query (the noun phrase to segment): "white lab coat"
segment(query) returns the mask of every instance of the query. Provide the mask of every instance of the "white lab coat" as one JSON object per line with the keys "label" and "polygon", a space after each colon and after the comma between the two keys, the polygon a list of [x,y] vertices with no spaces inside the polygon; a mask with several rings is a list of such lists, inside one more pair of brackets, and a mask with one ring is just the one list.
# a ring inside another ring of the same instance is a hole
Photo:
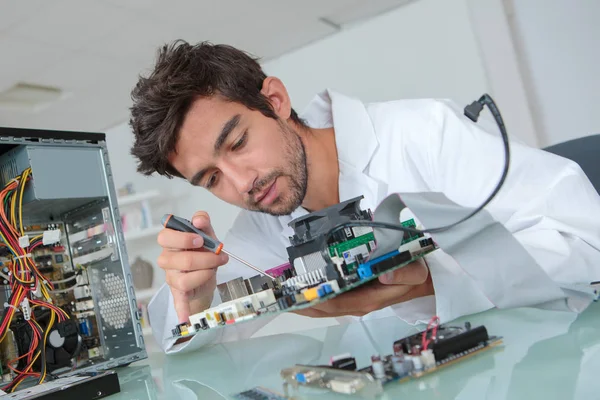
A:
{"label": "white lab coat", "polygon": [[[462,115],[462,108],[449,102],[429,99],[397,101],[365,104],[356,99],[328,90],[316,96],[302,116],[312,128],[334,127],[340,168],[339,191],[341,202],[363,194],[362,207],[373,209],[390,193],[428,192],[443,192],[450,200],[467,207],[476,207],[491,193],[501,174],[504,161],[501,138],[495,126],[481,121],[475,124]],[[512,141],[510,172],[502,190],[486,209],[494,218],[508,229],[553,280],[562,284],[587,283],[600,278],[600,198],[579,166],[570,160]],[[442,251],[436,251],[427,257],[436,295],[413,300],[370,313],[362,318],[373,318],[395,315],[411,323],[426,321],[433,315],[438,315],[443,322],[465,315],[479,312],[495,307],[480,289],[491,282],[478,282],[462,270],[453,259]],[[307,213],[301,207],[288,216],[278,217],[242,210],[223,242],[233,252],[266,269],[287,262],[286,250],[292,230],[287,224],[294,218]],[[155,337],[167,353],[187,351],[220,341],[248,337],[270,319],[264,319],[212,331],[203,332],[187,342],[174,346],[170,330],[178,323],[169,288],[164,284],[149,305],[149,316]],[[232,263],[219,269],[218,280],[222,282],[241,276],[248,277],[255,275],[254,270]],[[573,311],[581,311],[590,301],[569,302]],[[493,282],[502,287],[507,296],[515,296],[507,282]],[[556,304],[566,304],[564,296]]]}

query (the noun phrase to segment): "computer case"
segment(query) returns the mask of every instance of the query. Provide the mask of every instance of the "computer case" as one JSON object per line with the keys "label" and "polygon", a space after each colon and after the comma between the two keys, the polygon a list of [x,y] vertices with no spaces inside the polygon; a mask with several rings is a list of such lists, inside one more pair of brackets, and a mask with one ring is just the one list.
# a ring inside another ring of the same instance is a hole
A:
{"label": "computer case", "polygon": [[[124,237],[104,134],[94,133],[24,129],[0,127],[0,189],[29,167],[31,177],[24,189],[22,204],[22,224],[31,236],[53,229],[60,229],[60,242],[32,254],[35,264],[54,283],[53,302],[67,311],[75,323],[65,335],[49,335],[45,355],[49,370],[53,375],[64,376],[80,372],[105,370],[124,365],[147,357]],[[12,355],[25,353],[28,346],[28,329],[17,316],[0,346],[0,354],[3,382],[9,382],[11,377],[6,364]],[[0,292],[0,304],[6,304],[11,294],[10,284],[4,279]],[[0,257],[0,263],[11,262],[11,255],[4,252]],[[43,313],[43,306],[32,312]]]}

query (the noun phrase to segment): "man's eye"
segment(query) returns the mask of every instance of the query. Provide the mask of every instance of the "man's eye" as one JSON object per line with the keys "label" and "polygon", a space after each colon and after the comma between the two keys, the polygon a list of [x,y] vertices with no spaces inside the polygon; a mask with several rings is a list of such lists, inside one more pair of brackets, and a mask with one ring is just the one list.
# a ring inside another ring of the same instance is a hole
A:
{"label": "man's eye", "polygon": [[206,186],[207,189],[209,189],[214,186],[217,182],[217,174],[215,173],[213,173],[209,178],[205,186]]}
{"label": "man's eye", "polygon": [[237,142],[235,142],[231,148],[232,151],[236,150],[240,148],[244,145],[246,141],[247,133],[245,132],[240,138]]}

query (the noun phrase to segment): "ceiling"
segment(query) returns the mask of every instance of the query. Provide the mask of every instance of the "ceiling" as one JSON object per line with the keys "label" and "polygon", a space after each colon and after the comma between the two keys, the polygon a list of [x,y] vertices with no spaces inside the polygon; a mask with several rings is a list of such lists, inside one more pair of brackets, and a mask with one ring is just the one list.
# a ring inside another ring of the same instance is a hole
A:
{"label": "ceiling", "polygon": [[231,44],[268,60],[336,32],[349,25],[405,4],[408,0],[304,0],[298,1],[260,0],[0,0],[0,92],[20,82],[57,87],[65,92],[64,97],[37,111],[0,108],[0,126],[7,126],[88,131],[103,131],[127,120],[131,89],[137,80],[137,76],[151,66],[158,47],[163,43],[180,38],[193,42],[208,40],[215,43]]}

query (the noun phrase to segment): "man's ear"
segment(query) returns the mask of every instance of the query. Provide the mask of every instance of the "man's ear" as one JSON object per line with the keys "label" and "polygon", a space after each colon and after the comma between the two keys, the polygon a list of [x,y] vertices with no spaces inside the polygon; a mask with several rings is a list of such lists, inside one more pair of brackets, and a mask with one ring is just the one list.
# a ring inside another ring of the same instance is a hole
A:
{"label": "man's ear", "polygon": [[283,120],[289,119],[291,114],[291,101],[284,84],[281,80],[275,77],[267,77],[263,82],[261,92],[269,101],[276,115]]}

